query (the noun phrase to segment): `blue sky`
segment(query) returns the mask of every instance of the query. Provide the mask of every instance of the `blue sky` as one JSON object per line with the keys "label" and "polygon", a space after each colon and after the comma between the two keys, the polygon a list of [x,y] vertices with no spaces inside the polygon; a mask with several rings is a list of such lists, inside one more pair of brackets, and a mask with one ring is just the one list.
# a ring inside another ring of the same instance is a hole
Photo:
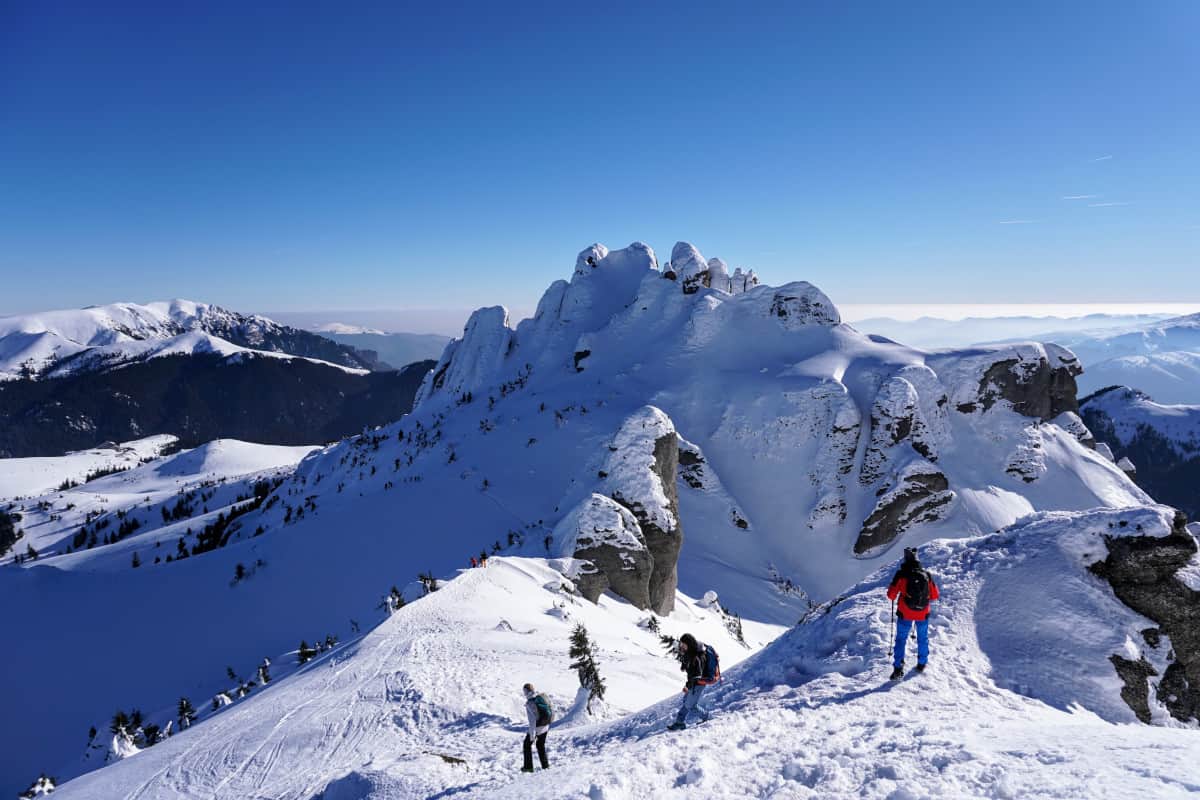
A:
{"label": "blue sky", "polygon": [[809,279],[841,303],[916,303],[1200,301],[1200,3],[788,3],[735,13],[731,4],[438,4],[294,4],[258,11],[239,5],[10,2],[0,17],[0,312],[182,296],[248,310],[466,307],[494,303],[530,308],[550,280],[569,275],[576,251],[596,240],[613,247],[644,239],[665,258],[676,239],[690,239],[707,255],[754,268],[770,283]]}

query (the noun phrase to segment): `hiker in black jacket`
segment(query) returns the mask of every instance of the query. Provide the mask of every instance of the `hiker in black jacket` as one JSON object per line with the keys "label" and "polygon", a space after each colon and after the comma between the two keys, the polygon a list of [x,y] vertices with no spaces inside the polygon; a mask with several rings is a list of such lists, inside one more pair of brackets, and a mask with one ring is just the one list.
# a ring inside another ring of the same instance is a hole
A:
{"label": "hiker in black jacket", "polygon": [[701,695],[708,684],[706,680],[706,648],[688,632],[679,638],[678,653],[681,671],[687,672],[687,680],[683,690],[684,698],[675,720],[667,729],[672,730],[685,730],[687,719],[693,711],[700,713],[703,722],[709,720],[709,714],[699,703]]}

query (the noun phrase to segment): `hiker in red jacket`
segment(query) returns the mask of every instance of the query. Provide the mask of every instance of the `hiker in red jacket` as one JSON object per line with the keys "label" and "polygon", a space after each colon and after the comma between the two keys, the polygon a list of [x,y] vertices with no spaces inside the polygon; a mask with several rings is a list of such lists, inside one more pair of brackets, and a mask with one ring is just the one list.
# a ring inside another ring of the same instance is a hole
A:
{"label": "hiker in red jacket", "polygon": [[894,680],[902,677],[907,639],[915,623],[917,633],[918,650],[916,671],[921,672],[925,670],[929,656],[928,637],[928,622],[931,602],[939,599],[939,590],[932,576],[920,563],[916,548],[906,548],[904,561],[894,576],[887,590],[888,600],[897,601],[898,614],[893,656],[894,669],[889,679]]}

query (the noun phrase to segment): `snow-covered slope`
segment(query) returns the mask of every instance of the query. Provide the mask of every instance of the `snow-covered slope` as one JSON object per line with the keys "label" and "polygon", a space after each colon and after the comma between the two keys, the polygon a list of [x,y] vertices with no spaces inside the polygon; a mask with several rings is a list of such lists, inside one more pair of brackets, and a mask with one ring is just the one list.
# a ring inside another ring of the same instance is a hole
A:
{"label": "snow-covered slope", "polygon": [[[802,281],[774,287],[724,281],[729,269],[680,242],[665,272],[644,243],[612,252],[596,244],[579,255],[572,278],[551,284],[533,317],[512,328],[502,307],[478,310],[426,379],[412,415],[315,453],[236,521],[191,520],[148,519],[137,534],[199,555],[130,569],[130,539],[68,555],[56,544],[34,563],[0,576],[0,606],[29,609],[10,624],[9,635],[29,644],[3,663],[9,685],[52,686],[64,712],[45,716],[36,693],[0,693],[0,716],[37,720],[37,734],[0,749],[0,773],[31,773],[75,755],[68,743],[117,707],[167,708],[192,686],[211,686],[229,664],[241,669],[329,632],[344,638],[371,617],[382,593],[423,573],[446,577],[483,549],[505,556],[579,558],[570,572],[584,592],[608,585],[632,603],[670,611],[677,587],[688,597],[716,589],[723,604],[746,620],[785,625],[895,559],[899,546],[992,532],[1036,511],[1138,506],[1151,502],[1113,463],[1091,449],[1092,438],[1075,413],[1076,358],[1064,348],[1034,343],[929,353],[873,338],[841,323],[837,308],[819,289]],[[125,658],[150,641],[162,669],[149,676],[125,668]],[[66,666],[81,649],[97,659],[89,685],[73,684]],[[101,635],[79,611],[80,604],[104,601],[107,626]],[[231,582],[238,566],[261,563],[250,579]],[[146,613],[144,597],[172,599]]]}
{"label": "snow-covered slope", "polygon": [[1174,505],[1194,517],[1200,514],[1200,405],[1159,404],[1144,392],[1122,386],[1115,386],[1098,391],[1081,402],[1081,413],[1092,431],[1110,448],[1115,460],[1124,460],[1136,470],[1136,481],[1159,501]]}
{"label": "snow-covered slope", "polygon": [[56,457],[0,459],[0,500],[41,495],[49,493],[66,483],[80,484],[96,473],[130,469],[156,457],[178,440],[170,435],[159,435],[129,442],[109,443],[104,446]]}
{"label": "snow-covered slope", "polygon": [[[745,650],[729,639],[718,615],[683,599],[672,617],[660,623],[666,632],[692,631],[721,652],[727,679],[706,698],[715,719],[680,734],[663,731],[677,703],[680,675],[629,606],[606,598],[596,607],[563,593],[559,571],[536,559],[495,559],[487,568],[467,571],[435,593],[402,609],[372,632],[167,741],[62,787],[61,797],[199,797],[346,798],[473,797],[485,798],[806,797],[1183,797],[1200,790],[1193,767],[1200,756],[1200,733],[1173,721],[1149,683],[1150,712],[1164,727],[1137,727],[1109,661],[1113,654],[1163,670],[1173,643],[1154,624],[1121,604],[1091,566],[1110,559],[1107,542],[1125,537],[1166,538],[1177,532],[1170,508],[1044,514],[982,539],[937,542],[924,551],[944,596],[931,624],[931,671],[895,684],[885,682],[892,637],[884,591],[891,568],[880,570],[737,667]],[[518,687],[529,680],[548,693],[562,718],[549,735],[552,769],[528,777],[518,772],[523,720]],[[611,705],[598,719],[579,714],[574,675],[566,667],[567,634],[573,622],[584,622],[596,643]],[[1033,596],[1053,613],[1019,614]],[[643,711],[617,716],[659,699]]]}
{"label": "snow-covered slope", "polygon": [[313,334],[282,326],[264,317],[241,315],[215,306],[181,300],[140,305],[125,303],[0,318],[0,380],[21,378],[56,377],[82,370],[102,369],[167,355],[207,353],[243,357],[263,354],[276,357],[306,356],[344,369],[365,370],[371,365],[348,348],[340,348]]}

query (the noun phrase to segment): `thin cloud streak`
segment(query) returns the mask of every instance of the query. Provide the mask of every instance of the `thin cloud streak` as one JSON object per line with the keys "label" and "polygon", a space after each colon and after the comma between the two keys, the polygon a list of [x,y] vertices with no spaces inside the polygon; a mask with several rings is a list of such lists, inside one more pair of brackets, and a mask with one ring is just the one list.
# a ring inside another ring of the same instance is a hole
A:
{"label": "thin cloud streak", "polygon": [[1096,158],[1090,160],[1093,162],[1097,162],[1109,160],[1113,159],[1113,155],[1106,155]]}
{"label": "thin cloud streak", "polygon": [[1015,225],[1032,224],[1036,222],[1035,220],[1003,220],[998,222],[998,224],[1005,225]]}
{"label": "thin cloud streak", "polygon": [[1101,197],[1103,195],[1095,194],[1083,194],[1079,195],[1073,195],[1060,197],[1063,200],[1069,201],[1078,200],[1093,199]]}
{"label": "thin cloud streak", "polygon": [[1125,206],[1131,204],[1128,202],[1105,202],[1101,203],[1092,203],[1088,204],[1088,207],[1097,208],[1102,207],[1106,207]]}

